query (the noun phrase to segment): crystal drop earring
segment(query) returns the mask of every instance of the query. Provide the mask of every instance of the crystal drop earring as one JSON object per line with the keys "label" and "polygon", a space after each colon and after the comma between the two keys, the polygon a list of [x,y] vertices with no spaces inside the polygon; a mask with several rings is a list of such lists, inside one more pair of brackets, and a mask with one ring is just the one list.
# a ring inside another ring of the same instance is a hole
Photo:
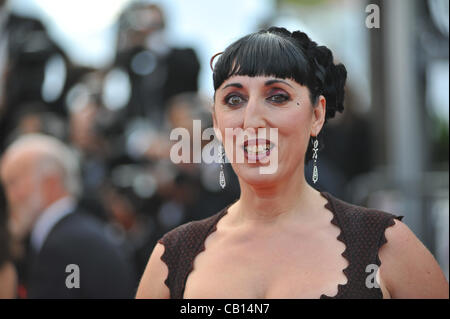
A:
{"label": "crystal drop earring", "polygon": [[225,177],[224,173],[224,169],[225,155],[224,149],[222,145],[219,145],[219,152],[220,166],[219,183],[222,189],[224,189],[226,185]]}
{"label": "crystal drop earring", "polygon": [[313,165],[313,169],[312,180],[314,184],[318,181],[318,172],[317,163],[318,153],[317,155],[318,149],[318,144],[317,135],[316,138],[313,143],[313,153],[312,158],[314,161]]}

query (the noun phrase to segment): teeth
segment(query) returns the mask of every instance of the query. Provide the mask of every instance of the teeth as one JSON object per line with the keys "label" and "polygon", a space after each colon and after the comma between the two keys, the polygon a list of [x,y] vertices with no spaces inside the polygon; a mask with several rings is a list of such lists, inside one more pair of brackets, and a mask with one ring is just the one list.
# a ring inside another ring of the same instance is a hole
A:
{"label": "teeth", "polygon": [[246,146],[245,149],[248,153],[258,154],[259,153],[263,153],[267,152],[270,148],[270,145],[249,145],[251,146]]}

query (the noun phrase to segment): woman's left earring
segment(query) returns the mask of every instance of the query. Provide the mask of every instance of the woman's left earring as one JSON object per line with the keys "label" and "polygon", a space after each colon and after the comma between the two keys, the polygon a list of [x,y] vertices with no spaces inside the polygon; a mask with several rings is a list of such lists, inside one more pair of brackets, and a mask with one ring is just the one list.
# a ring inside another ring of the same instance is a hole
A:
{"label": "woman's left earring", "polygon": [[313,143],[313,153],[312,157],[314,161],[313,165],[313,169],[312,180],[314,184],[318,181],[318,173],[317,162],[318,154],[317,156],[318,148],[318,143],[317,136],[315,140]]}
{"label": "woman's left earring", "polygon": [[225,177],[224,173],[224,169],[225,155],[224,149],[222,145],[219,145],[219,150],[220,166],[219,183],[222,189],[224,189],[226,185]]}

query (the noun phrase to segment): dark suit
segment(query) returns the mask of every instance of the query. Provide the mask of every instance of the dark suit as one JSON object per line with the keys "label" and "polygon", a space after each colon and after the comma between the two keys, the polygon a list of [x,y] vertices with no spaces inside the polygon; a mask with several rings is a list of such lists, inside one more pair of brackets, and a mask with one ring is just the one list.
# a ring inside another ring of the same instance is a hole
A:
{"label": "dark suit", "polygon": [[[135,283],[134,269],[117,245],[105,234],[103,225],[93,217],[79,212],[75,212],[63,218],[53,227],[38,254],[31,257],[30,268],[28,276],[28,298],[133,298],[135,291]],[[73,263],[79,267],[80,287],[69,289],[66,285],[66,278],[75,272],[66,272],[66,266]]]}

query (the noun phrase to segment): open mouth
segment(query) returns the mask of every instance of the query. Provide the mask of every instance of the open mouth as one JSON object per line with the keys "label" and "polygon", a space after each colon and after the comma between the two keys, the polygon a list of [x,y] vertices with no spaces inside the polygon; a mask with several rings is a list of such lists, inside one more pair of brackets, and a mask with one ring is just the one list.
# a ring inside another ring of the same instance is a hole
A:
{"label": "open mouth", "polygon": [[258,140],[253,140],[245,141],[243,146],[244,150],[245,157],[248,159],[258,160],[262,158],[270,155],[270,151],[272,150],[275,145],[268,140],[264,139],[256,139]]}

